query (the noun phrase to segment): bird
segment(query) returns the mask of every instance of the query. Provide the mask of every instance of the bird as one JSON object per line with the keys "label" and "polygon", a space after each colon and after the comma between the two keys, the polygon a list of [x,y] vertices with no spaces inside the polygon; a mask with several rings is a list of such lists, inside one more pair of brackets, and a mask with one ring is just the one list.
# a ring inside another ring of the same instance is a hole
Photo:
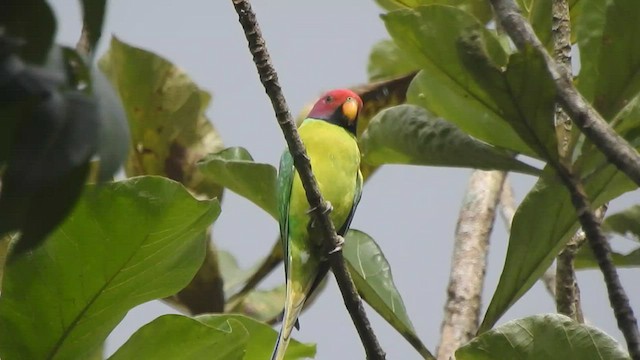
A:
{"label": "bird", "polygon": [[[337,89],[326,92],[319,98],[298,128],[300,138],[305,146],[312,170],[324,200],[329,203],[329,215],[341,240],[348,230],[361,197],[363,179],[360,170],[361,157],[356,138],[356,131],[358,116],[363,106],[361,98],[350,89]],[[323,237],[311,218],[309,204],[298,173],[294,168],[292,156],[286,149],[281,157],[278,175],[277,187],[280,234],[283,248],[286,289],[281,328],[272,355],[271,360],[283,360],[294,327],[298,329],[298,318],[306,301],[325,277],[329,269],[328,256]],[[341,247],[337,247],[332,251],[339,251]]]}

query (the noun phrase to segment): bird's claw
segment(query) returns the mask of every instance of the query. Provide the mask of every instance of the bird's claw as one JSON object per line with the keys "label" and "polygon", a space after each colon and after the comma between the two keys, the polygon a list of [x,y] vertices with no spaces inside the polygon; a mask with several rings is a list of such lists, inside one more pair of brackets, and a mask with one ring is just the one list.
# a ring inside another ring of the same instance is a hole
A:
{"label": "bird's claw", "polygon": [[330,251],[329,250],[329,255],[331,255],[340,251],[342,251],[343,245],[345,241],[343,237],[337,234],[338,242],[335,247],[335,248]]}
{"label": "bird's claw", "polygon": [[[326,201],[326,208],[323,212],[324,215],[333,211],[333,207],[331,203],[328,201]],[[307,211],[307,214],[310,214],[316,211],[321,205],[318,206],[309,208]]]}

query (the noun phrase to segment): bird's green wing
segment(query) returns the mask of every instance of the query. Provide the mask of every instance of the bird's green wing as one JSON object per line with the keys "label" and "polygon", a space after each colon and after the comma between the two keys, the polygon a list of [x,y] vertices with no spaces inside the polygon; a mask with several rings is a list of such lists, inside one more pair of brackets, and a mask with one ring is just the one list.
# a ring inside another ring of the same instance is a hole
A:
{"label": "bird's green wing", "polygon": [[286,257],[288,256],[288,237],[289,207],[292,187],[295,169],[294,170],[293,159],[289,151],[285,150],[280,160],[277,185],[278,205],[278,210],[281,242],[283,247],[283,253],[285,258],[285,277],[288,273],[288,261],[286,261]]}
{"label": "bird's green wing", "polygon": [[356,182],[356,189],[353,204],[351,209],[345,221],[338,231],[338,235],[344,236],[349,229],[351,223],[355,213],[357,207],[360,201],[362,193],[363,179],[361,172],[358,170]]}

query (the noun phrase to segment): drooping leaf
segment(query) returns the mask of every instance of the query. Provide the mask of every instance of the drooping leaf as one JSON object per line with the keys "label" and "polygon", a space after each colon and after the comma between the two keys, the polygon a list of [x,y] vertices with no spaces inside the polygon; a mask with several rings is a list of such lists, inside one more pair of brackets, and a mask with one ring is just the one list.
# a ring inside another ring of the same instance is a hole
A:
{"label": "drooping leaf", "polygon": [[417,71],[419,67],[407,57],[392,40],[387,39],[380,41],[374,45],[369,56],[367,68],[368,77],[370,81],[376,81],[396,77]]}
{"label": "drooping leaf", "polygon": [[215,130],[203,113],[212,98],[209,94],[199,88],[182,70],[156,54],[126,44],[113,37],[109,51],[100,61],[100,66],[119,93],[124,105],[130,125],[132,149],[125,169],[128,176],[145,175],[163,175],[180,182],[189,188],[199,193],[203,193],[211,197],[220,196],[222,190],[219,186],[204,178],[195,168],[195,163],[205,155],[222,150],[222,143]]}
{"label": "drooping leaf", "polygon": [[[242,359],[247,360],[256,360],[269,359],[274,345],[277,338],[277,332],[269,326],[263,323],[242,315],[215,315],[202,315],[195,318],[199,321],[209,326],[218,327],[230,321],[236,321],[242,324],[249,333],[249,338],[246,348],[246,352]],[[293,339],[288,346],[285,359],[289,360],[311,358],[315,357],[316,349],[315,345],[301,343]]]}
{"label": "drooping leaf", "polygon": [[563,360],[570,359],[593,360],[630,360],[629,356],[614,339],[602,331],[591,326],[578,323],[563,315],[557,314],[545,314],[532,316],[512,321],[479,336],[457,350],[455,356],[457,360],[527,359]]}
{"label": "drooping leaf", "polygon": [[189,282],[202,262],[207,239],[203,236],[204,230],[218,216],[220,209],[217,200],[197,201],[179,184],[165,178],[153,177],[141,177],[122,182],[87,187],[75,210],[58,230],[51,234],[46,242],[27,256],[22,256],[9,261],[5,269],[0,307],[0,357],[8,359],[81,358],[90,353],[103,342],[111,331],[132,307],[150,300],[174,294]]}
{"label": "drooping leaf", "polygon": [[382,111],[373,119],[368,128],[363,134],[359,142],[362,152],[364,161],[372,165],[393,164],[403,164],[478,168],[483,169],[494,169],[510,171],[516,171],[535,175],[539,174],[540,170],[519,161],[506,152],[474,139],[460,130],[454,125],[444,120],[432,116],[424,108],[413,105],[400,105]]}
{"label": "drooping leaf", "polygon": [[27,62],[31,63],[40,64],[44,63],[56,33],[56,20],[54,14],[47,1],[41,0],[4,0],[2,6],[2,11],[0,11],[0,26],[8,36],[21,39],[25,42],[20,48],[19,53],[21,58]]}
{"label": "drooping leaf", "polygon": [[[543,175],[534,187],[527,195],[517,210],[513,220],[505,262],[498,285],[479,330],[481,332],[489,330],[504,313],[522,296],[528,291],[550,265],[569,239],[578,228],[578,220],[567,191],[554,174],[553,170],[548,167]],[[594,209],[628,191],[638,187],[613,166],[609,165],[597,171],[591,176],[583,180],[585,191]],[[541,212],[554,215],[540,217]]]}
{"label": "drooping leaf", "polygon": [[387,29],[398,46],[422,69],[414,79],[407,92],[407,99],[409,103],[423,106],[435,115],[443,118],[455,124],[468,134],[491,144],[529,155],[533,154],[532,150],[520,139],[502,117],[500,108],[485,89],[470,76],[458,53],[458,38],[466,32],[475,32],[482,40],[489,59],[499,67],[506,65],[507,58],[497,38],[476,19],[464,11],[449,6],[433,5],[418,8],[414,10],[398,10],[382,16]]}
{"label": "drooping leaf", "polygon": [[215,326],[181,315],[164,315],[145,325],[133,334],[126,343],[111,356],[108,360],[147,359],[168,360],[172,359],[197,360],[209,358],[224,360],[235,360],[243,358],[251,335],[241,322],[231,318]]}
{"label": "drooping leaf", "polygon": [[232,191],[246,198],[264,210],[277,219],[275,188],[276,190],[276,181],[277,171],[272,165],[254,162],[252,157],[246,149],[239,147],[231,147],[223,150],[219,152],[208,155],[198,163],[198,167],[208,181],[215,183]]}
{"label": "drooping leaf", "polygon": [[382,251],[372,238],[360,231],[352,229],[346,235],[343,253],[349,271],[360,296],[393,327],[426,359],[434,358],[418,337],[407,313],[402,299],[394,283],[390,267]]}

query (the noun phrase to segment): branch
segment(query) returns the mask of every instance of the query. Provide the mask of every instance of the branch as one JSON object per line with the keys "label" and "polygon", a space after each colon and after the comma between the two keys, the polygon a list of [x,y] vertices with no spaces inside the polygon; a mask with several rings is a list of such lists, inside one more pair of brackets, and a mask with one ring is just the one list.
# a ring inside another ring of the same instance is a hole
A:
{"label": "branch", "polygon": [[[341,240],[336,233],[335,228],[328,215],[329,205],[324,201],[312,172],[310,162],[303,144],[298,135],[295,123],[292,118],[279,84],[277,74],[273,67],[263,38],[254,13],[248,0],[232,0],[247,39],[249,49],[253,57],[260,79],[271,102],[278,122],[284,135],[296,169],[299,175],[315,220],[324,236],[328,248],[336,248],[340,246]],[[362,303],[345,265],[342,252],[338,251],[328,256],[331,267],[342,294],[344,302],[361,339],[368,359],[384,359],[386,355],[381,348],[368,320]]]}
{"label": "branch", "polygon": [[461,209],[456,230],[454,250],[448,289],[448,296],[445,308],[445,314],[441,329],[442,335],[437,355],[438,359],[451,359],[456,349],[473,338],[478,327],[481,303],[481,296],[486,270],[486,260],[490,235],[492,231],[496,213],[496,209],[507,173],[499,171],[486,171],[476,170],[471,175],[463,205]]}
{"label": "branch", "polygon": [[523,18],[518,7],[513,0],[489,0],[495,11],[499,22],[519,49],[531,46],[542,56],[554,81],[559,102],[574,122],[586,136],[590,140],[602,151],[609,161],[636,183],[640,186],[640,155],[628,142],[614,131],[591,105],[587,103],[574,86],[571,77],[559,67],[547,52],[544,46],[536,36],[530,24]]}
{"label": "branch", "polygon": [[570,193],[572,202],[576,210],[578,218],[584,231],[603,275],[607,287],[610,303],[614,311],[618,326],[625,338],[630,356],[635,360],[640,360],[640,334],[638,330],[637,322],[625,291],[621,283],[611,257],[611,249],[609,243],[601,229],[599,220],[592,210],[585,191],[581,182],[563,166],[559,166],[557,170],[558,174]]}
{"label": "branch", "polygon": [[580,296],[580,292],[575,273],[574,260],[577,252],[586,239],[585,232],[580,229],[572,238],[558,256],[556,260],[555,287],[555,299],[557,312],[571,318],[580,323],[584,323],[584,318],[581,306]]}

